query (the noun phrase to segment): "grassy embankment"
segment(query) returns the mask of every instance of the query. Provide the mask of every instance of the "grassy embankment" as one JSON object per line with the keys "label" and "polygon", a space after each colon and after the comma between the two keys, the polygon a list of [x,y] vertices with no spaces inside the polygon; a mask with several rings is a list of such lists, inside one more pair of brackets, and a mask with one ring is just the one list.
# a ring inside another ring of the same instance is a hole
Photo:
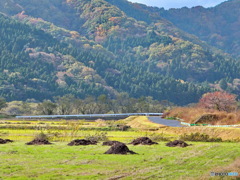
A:
{"label": "grassy embankment", "polygon": [[[1,137],[17,140],[11,144],[0,145],[0,154],[1,162],[0,179],[85,179],[112,179],[116,178],[131,179],[210,179],[209,173],[212,171],[219,172],[240,172],[240,144],[223,142],[222,143],[188,142],[194,145],[184,148],[173,148],[165,146],[165,142],[161,142],[157,145],[149,146],[136,146],[128,145],[129,149],[138,153],[138,155],[107,155],[103,154],[109,147],[101,146],[101,143],[95,146],[89,146],[69,147],[66,143],[75,138],[81,138],[90,134],[94,135],[97,132],[104,132],[109,139],[113,140],[117,140],[128,143],[135,138],[148,135],[159,135],[171,138],[173,140],[178,138],[178,133],[173,130],[181,131],[181,128],[165,128],[160,125],[151,122],[145,117],[130,117],[125,120],[116,122],[110,121],[100,121],[95,122],[77,121],[20,121],[10,120],[1,121],[0,128]],[[42,131],[51,136],[53,145],[39,146],[28,146],[24,144],[33,138],[33,136]],[[126,131],[121,131],[116,129],[116,124],[130,125],[133,128]]]}
{"label": "grassy embankment", "polygon": [[229,113],[224,111],[220,111],[208,109],[206,109],[195,107],[179,107],[171,110],[167,113],[166,114],[167,117],[179,118],[184,120],[184,122],[191,123],[193,123],[202,116],[208,114],[215,115],[215,118],[209,120],[208,124],[217,125],[227,125],[240,124],[240,111],[233,112]]}
{"label": "grassy embankment", "polygon": [[[188,123],[193,123],[202,116],[205,115],[213,115],[217,118],[209,120],[207,124],[218,125],[226,125],[239,124],[239,127],[240,127],[240,113],[239,111],[231,113],[217,111],[215,110],[208,110],[200,108],[194,107],[195,108],[182,107],[178,107],[180,108],[175,108],[170,111],[171,112],[166,113],[166,117],[174,118],[178,118],[183,120]],[[185,134],[195,133],[197,132],[207,134],[212,137],[219,137],[223,139],[224,140],[230,140],[240,141],[240,128],[238,128],[234,127],[207,127],[203,126],[199,127],[195,126],[193,127],[174,128],[168,127],[163,129],[162,132],[167,133],[176,134],[180,135]]]}

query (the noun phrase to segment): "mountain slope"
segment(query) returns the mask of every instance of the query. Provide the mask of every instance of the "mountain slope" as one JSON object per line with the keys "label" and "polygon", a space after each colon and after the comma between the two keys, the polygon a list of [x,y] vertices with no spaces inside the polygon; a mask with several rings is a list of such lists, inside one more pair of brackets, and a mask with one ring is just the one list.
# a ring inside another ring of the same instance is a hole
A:
{"label": "mountain slope", "polygon": [[66,45],[60,43],[50,35],[42,31],[20,23],[1,15],[0,16],[1,35],[0,40],[1,44],[0,49],[1,64],[0,68],[1,76],[1,89],[0,94],[9,99],[20,99],[33,98],[38,99],[51,98],[54,96],[69,93],[78,94],[78,96],[82,96],[96,94],[100,95],[103,91],[108,92],[103,88],[106,86],[106,82],[92,69],[87,67],[82,63],[78,61],[70,55],[62,53],[66,47]]}
{"label": "mountain slope", "polygon": [[[28,58],[29,63],[38,64],[36,69],[42,69],[41,64],[46,67],[42,72],[44,76],[40,74],[32,75],[33,79],[37,79],[46,80],[48,74],[53,79],[46,84],[45,88],[48,89],[48,85],[55,85],[53,89],[44,92],[48,97],[70,93],[80,97],[87,95],[93,95],[97,96],[103,93],[113,97],[119,92],[127,92],[131,97],[152,96],[156,99],[161,100],[167,99],[177,104],[186,104],[192,102],[197,101],[204,92],[209,91],[206,81],[213,83],[224,79],[231,80],[239,77],[240,69],[239,63],[232,59],[221,54],[217,55],[202,42],[198,39],[178,29],[168,21],[162,18],[154,17],[152,23],[140,21],[128,16],[124,11],[108,1],[100,0],[58,0],[54,1],[46,0],[42,2],[34,0],[33,1],[21,0],[2,0],[6,3],[0,3],[0,7],[4,9],[3,13],[9,16],[14,15],[14,18],[22,22],[21,26],[25,26],[40,31],[36,29],[44,29],[43,35],[46,40],[42,42],[40,38],[36,38],[33,42],[26,37],[33,36],[26,30],[21,36],[25,41],[21,44],[20,48],[9,50],[9,54],[14,54],[23,51]],[[16,29],[11,35],[5,34],[11,39],[15,39],[18,33]],[[15,67],[5,68],[1,70],[5,70],[19,72]],[[23,92],[24,83],[19,84],[19,92]],[[10,64],[14,64],[16,60],[3,59]],[[19,41],[13,40],[12,46],[19,46]],[[22,66],[22,63],[17,65],[26,72],[27,66]],[[6,33],[8,28],[14,28],[10,26],[2,29]],[[29,82],[31,78],[27,76],[24,79]],[[39,93],[41,88],[35,86]],[[16,93],[10,97],[16,98]],[[2,81],[9,82],[6,78]],[[153,14],[149,14],[150,20]],[[20,96],[24,99],[27,96]],[[2,94],[6,94],[5,90]]]}
{"label": "mountain slope", "polygon": [[[141,65],[127,60],[122,62],[116,61],[112,55],[99,45],[85,45],[78,49],[72,49],[54,39],[49,35],[40,30],[35,29],[27,25],[19,23],[2,15],[0,19],[1,32],[3,36],[0,40],[1,46],[1,95],[5,97],[9,100],[25,100],[28,98],[34,98],[38,100],[49,99],[55,96],[71,93],[78,97],[84,97],[88,95],[98,96],[101,94],[115,95],[116,93],[108,84],[113,86],[116,90],[128,92],[132,97],[148,96],[150,95],[157,99],[162,100],[167,99],[175,103],[186,104],[197,100],[208,88],[195,85],[188,83],[183,83],[172,78],[166,77],[162,75],[147,71],[147,67]],[[105,77],[104,80],[100,77]]]}
{"label": "mountain slope", "polygon": [[160,14],[165,18],[166,18],[172,22],[177,26],[187,32],[194,34],[203,40],[214,46],[224,50],[229,53],[239,57],[240,55],[240,34],[239,30],[240,24],[240,0],[229,0],[213,8],[206,8],[200,7],[176,9],[171,9],[168,11],[164,11]]}
{"label": "mountain slope", "polygon": [[[185,7],[180,9],[176,9],[164,10],[163,8],[149,7],[139,4],[135,3],[131,3],[125,0],[116,1],[112,0],[106,0],[116,5],[126,12],[128,15],[140,20],[151,23],[160,19],[167,19],[179,28],[191,34],[194,34],[202,40],[207,42],[211,45],[221,49],[235,56],[239,56],[239,46],[240,42],[238,37],[240,36],[238,29],[239,29],[240,23],[239,19],[240,19],[240,0],[230,0],[223,3],[215,7],[211,8],[204,8],[200,6],[189,8]],[[132,8],[136,11],[131,11]]]}
{"label": "mountain slope", "polygon": [[141,4],[128,2],[127,0],[121,0],[117,1],[111,0],[106,0],[110,3],[117,6],[122,10],[129,16],[136,18],[138,20],[144,21],[150,24],[157,21],[166,19],[173,23],[176,26],[184,31],[194,35],[213,46],[218,48],[237,57],[239,57],[240,48],[239,44],[240,44],[239,38],[240,36],[239,32],[240,20],[240,0],[231,0],[224,2],[216,7],[210,8],[206,8],[199,6],[191,8],[183,7],[185,8],[177,9],[164,10],[163,8],[151,7],[146,6]]}

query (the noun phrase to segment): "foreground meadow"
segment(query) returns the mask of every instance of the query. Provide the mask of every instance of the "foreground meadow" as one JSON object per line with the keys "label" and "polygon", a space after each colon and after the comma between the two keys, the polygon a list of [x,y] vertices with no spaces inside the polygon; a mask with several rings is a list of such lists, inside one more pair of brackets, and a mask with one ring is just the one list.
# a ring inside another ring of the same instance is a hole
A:
{"label": "foreground meadow", "polygon": [[239,157],[240,153],[240,143],[195,143],[191,146],[184,148],[174,147],[176,148],[166,147],[164,143],[150,146],[135,146],[129,145],[128,148],[138,153],[137,155],[109,155],[103,154],[109,147],[98,145],[71,147],[67,146],[66,143],[61,143],[57,142],[52,145],[38,146],[28,146],[21,142],[11,143],[13,144],[0,145],[0,164],[1,168],[0,173],[0,178],[4,179],[121,179],[119,178],[128,179],[187,179],[206,179],[210,178],[210,172],[234,172],[239,171],[239,167],[240,161]]}
{"label": "foreground meadow", "polygon": [[[168,147],[165,145],[168,140],[173,140],[178,139],[178,133],[183,130],[176,128],[175,129],[169,128],[162,129],[161,126],[148,122],[143,116],[138,118],[129,118],[123,121],[103,121],[99,120],[95,122],[79,121],[26,121],[2,120],[0,126],[0,132],[1,138],[9,138],[16,142],[0,145],[0,179],[17,179],[21,180],[30,179],[51,179],[55,180],[68,179],[167,179],[211,179],[210,172],[236,172],[240,173],[240,142],[186,142],[193,145],[184,148],[176,147]],[[143,136],[149,136],[160,144],[150,146],[138,145],[139,146],[127,145],[129,149],[139,154],[133,155],[111,155],[103,154],[111,147],[107,146],[102,146],[102,141],[107,140],[117,140],[127,144],[136,138]],[[38,132],[43,132],[48,135],[52,145],[36,145],[30,146],[24,144],[33,139]],[[72,140],[82,138],[98,138],[99,143],[97,145],[81,146],[66,146]],[[123,131],[120,127],[129,124],[132,128]],[[236,177],[222,177],[221,179],[236,179]]]}

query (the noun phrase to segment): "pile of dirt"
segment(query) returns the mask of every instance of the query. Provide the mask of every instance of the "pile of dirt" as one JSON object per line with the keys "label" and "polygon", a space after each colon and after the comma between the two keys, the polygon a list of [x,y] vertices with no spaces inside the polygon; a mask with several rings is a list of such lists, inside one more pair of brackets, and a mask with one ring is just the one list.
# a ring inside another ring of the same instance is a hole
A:
{"label": "pile of dirt", "polygon": [[25,144],[28,145],[49,145],[53,143],[51,143],[47,140],[43,139],[35,139],[31,141]]}
{"label": "pile of dirt", "polygon": [[109,150],[104,153],[105,154],[129,154],[127,153],[132,154],[138,154],[130,150],[129,149],[124,143],[115,143]]}
{"label": "pile of dirt", "polygon": [[179,140],[173,140],[175,141],[171,141],[167,143],[166,142],[166,146],[171,147],[177,147],[175,146],[181,147],[185,147],[189,146],[186,142]]}
{"label": "pile of dirt", "polygon": [[97,141],[93,141],[84,139],[77,139],[72,141],[67,145],[72,146],[87,145],[96,145],[97,143]]}
{"label": "pile of dirt", "polygon": [[105,143],[104,141],[102,145],[105,146],[113,146],[113,145],[118,143],[122,143],[123,142],[115,141],[106,141]]}
{"label": "pile of dirt", "polygon": [[159,144],[157,143],[152,141],[150,138],[146,137],[141,137],[139,138],[138,138],[132,141],[130,144],[137,145],[141,144],[142,145],[148,145]]}
{"label": "pile of dirt", "polygon": [[2,144],[11,143],[15,141],[8,139],[1,139],[0,137],[0,144]]}

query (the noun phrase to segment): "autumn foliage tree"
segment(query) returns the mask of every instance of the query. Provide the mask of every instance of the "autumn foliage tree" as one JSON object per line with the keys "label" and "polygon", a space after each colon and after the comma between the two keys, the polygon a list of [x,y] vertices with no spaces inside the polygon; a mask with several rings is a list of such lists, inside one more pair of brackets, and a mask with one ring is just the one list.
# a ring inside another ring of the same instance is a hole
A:
{"label": "autumn foliage tree", "polygon": [[203,95],[198,104],[198,106],[203,108],[210,109],[214,109],[220,111],[224,111],[229,112],[233,111],[236,107],[236,97],[235,95],[224,92],[222,92],[218,91],[218,92],[207,93]]}

